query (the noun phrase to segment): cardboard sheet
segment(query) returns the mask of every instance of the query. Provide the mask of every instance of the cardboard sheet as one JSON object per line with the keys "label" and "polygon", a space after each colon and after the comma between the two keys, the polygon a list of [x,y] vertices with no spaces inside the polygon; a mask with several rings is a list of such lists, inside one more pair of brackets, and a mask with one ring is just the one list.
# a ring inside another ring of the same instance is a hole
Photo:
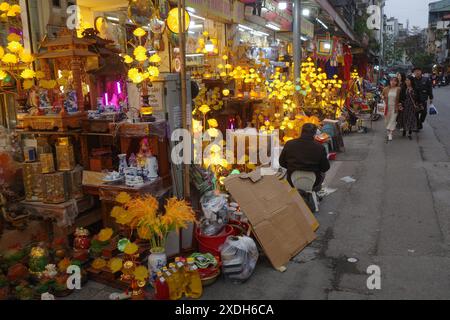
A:
{"label": "cardboard sheet", "polygon": [[226,188],[238,203],[248,218],[261,245],[272,264],[277,269],[283,267],[309,244],[316,239],[315,230],[320,226],[306,204],[296,190],[292,189],[286,181],[281,181],[275,176],[261,176],[258,170],[249,174],[243,174],[229,177],[225,181]]}

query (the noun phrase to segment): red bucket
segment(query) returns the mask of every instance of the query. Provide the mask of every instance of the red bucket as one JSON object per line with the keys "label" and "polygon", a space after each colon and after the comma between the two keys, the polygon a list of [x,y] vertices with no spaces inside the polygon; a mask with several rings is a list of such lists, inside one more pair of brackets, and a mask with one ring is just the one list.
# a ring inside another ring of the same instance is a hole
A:
{"label": "red bucket", "polygon": [[228,224],[221,233],[215,236],[208,236],[202,235],[199,228],[196,229],[196,238],[199,245],[199,249],[200,253],[210,253],[215,256],[220,256],[220,252],[219,248],[223,245],[228,237],[233,235],[235,231],[233,227]]}

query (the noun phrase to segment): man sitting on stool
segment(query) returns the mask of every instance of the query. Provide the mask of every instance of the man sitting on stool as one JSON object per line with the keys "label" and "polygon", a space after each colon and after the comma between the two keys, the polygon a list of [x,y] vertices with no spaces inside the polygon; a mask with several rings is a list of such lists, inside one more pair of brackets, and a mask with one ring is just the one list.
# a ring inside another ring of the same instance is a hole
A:
{"label": "man sitting on stool", "polygon": [[279,162],[280,166],[287,169],[288,181],[293,188],[294,186],[291,178],[294,171],[303,171],[316,173],[316,181],[314,185],[313,191],[317,192],[322,189],[322,184],[325,179],[325,173],[330,169],[330,165],[325,147],[314,140],[318,128],[313,124],[308,123],[303,126],[301,137],[287,142],[280,156]]}

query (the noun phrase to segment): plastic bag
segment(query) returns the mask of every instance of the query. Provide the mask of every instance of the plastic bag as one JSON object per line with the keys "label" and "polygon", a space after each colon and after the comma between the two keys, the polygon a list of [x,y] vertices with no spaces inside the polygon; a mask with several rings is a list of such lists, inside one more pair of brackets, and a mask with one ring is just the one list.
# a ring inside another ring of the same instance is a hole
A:
{"label": "plastic bag", "polygon": [[254,271],[259,257],[259,253],[256,244],[253,239],[245,236],[240,237],[230,236],[221,248],[222,267],[224,275],[229,279],[238,282],[244,282],[250,278]]}
{"label": "plastic bag", "polygon": [[228,195],[224,194],[216,194],[213,190],[204,194],[200,200],[203,212],[206,219],[213,221],[217,221],[221,219],[226,219],[227,213]]}
{"label": "plastic bag", "polygon": [[431,104],[429,108],[429,114],[432,115],[437,115],[438,113],[438,111],[434,104]]}

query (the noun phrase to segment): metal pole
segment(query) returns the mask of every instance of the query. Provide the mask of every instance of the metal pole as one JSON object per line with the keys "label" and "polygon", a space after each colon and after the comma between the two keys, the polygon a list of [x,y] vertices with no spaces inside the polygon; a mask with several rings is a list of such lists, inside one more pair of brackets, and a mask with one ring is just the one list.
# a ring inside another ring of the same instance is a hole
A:
{"label": "metal pole", "polygon": [[[183,129],[188,130],[187,107],[187,88],[186,84],[187,80],[186,71],[186,54],[185,17],[186,12],[185,7],[185,0],[178,0],[179,27],[179,35],[180,57],[180,64],[181,68],[180,72],[181,90],[181,101],[182,121],[182,125]],[[190,197],[190,165],[185,163],[183,172],[184,198],[188,200]]]}
{"label": "metal pole", "polygon": [[301,0],[294,0],[293,17],[294,15],[293,32],[293,43],[294,49],[293,47],[294,63],[294,80],[300,78],[301,66],[302,55],[301,38],[302,33],[301,32],[301,14],[302,16]]}

